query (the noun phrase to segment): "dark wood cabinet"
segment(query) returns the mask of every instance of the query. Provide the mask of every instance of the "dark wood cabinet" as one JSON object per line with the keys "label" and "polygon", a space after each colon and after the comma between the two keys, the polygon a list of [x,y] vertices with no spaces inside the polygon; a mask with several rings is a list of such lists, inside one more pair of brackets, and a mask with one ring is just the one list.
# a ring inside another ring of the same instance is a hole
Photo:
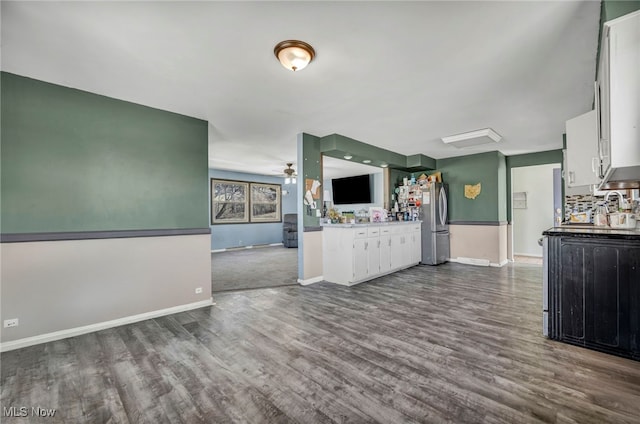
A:
{"label": "dark wood cabinet", "polygon": [[556,236],[549,238],[549,308],[550,329],[549,336],[554,339],[640,360],[640,241]]}

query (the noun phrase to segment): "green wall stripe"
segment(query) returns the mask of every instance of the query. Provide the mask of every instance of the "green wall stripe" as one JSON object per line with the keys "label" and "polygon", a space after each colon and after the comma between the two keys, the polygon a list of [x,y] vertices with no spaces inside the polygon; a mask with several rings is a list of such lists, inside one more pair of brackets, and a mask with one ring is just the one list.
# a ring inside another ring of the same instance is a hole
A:
{"label": "green wall stripe", "polygon": [[195,235],[210,234],[211,230],[208,228],[180,229],[144,230],[118,231],[98,231],[74,232],[36,233],[0,234],[0,242],[5,243],[28,242],[46,241],[79,240],[101,239],[124,238],[154,237],[167,236]]}

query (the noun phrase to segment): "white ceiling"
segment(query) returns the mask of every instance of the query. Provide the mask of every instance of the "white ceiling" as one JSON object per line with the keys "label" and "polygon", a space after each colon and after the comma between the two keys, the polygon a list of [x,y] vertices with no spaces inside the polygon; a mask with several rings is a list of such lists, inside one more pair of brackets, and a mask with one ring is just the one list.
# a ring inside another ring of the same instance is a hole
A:
{"label": "white ceiling", "polygon": [[[280,173],[287,161],[296,164],[296,135],[301,132],[322,136],[336,133],[406,155],[421,153],[438,159],[498,149],[508,155],[561,148],[565,121],[592,108],[600,1],[468,2],[18,2],[1,1],[2,70],[203,119],[209,122],[209,162],[211,167],[265,174]],[[293,38],[312,43],[318,56],[306,69],[294,74],[280,66],[272,51],[277,42]],[[444,145],[439,137],[490,127],[505,137],[499,144],[462,149]]]}

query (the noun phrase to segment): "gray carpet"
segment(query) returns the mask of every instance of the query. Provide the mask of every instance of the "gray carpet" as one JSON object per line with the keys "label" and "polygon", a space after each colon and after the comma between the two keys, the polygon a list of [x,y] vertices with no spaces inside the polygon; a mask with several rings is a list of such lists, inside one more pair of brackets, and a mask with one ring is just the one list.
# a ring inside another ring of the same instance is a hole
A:
{"label": "gray carpet", "polygon": [[241,249],[215,253],[211,253],[212,267],[212,292],[232,290],[248,289],[279,286],[291,284],[297,284],[297,249],[280,246],[265,247],[249,249]]}

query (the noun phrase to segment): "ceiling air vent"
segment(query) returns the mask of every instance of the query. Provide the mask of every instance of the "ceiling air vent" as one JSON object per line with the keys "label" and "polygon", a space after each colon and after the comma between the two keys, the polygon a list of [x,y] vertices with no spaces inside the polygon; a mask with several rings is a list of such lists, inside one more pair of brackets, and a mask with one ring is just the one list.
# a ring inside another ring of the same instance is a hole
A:
{"label": "ceiling air vent", "polygon": [[445,137],[441,138],[445,144],[453,146],[457,148],[466,148],[486,144],[495,143],[500,141],[502,137],[490,128],[478,130]]}

